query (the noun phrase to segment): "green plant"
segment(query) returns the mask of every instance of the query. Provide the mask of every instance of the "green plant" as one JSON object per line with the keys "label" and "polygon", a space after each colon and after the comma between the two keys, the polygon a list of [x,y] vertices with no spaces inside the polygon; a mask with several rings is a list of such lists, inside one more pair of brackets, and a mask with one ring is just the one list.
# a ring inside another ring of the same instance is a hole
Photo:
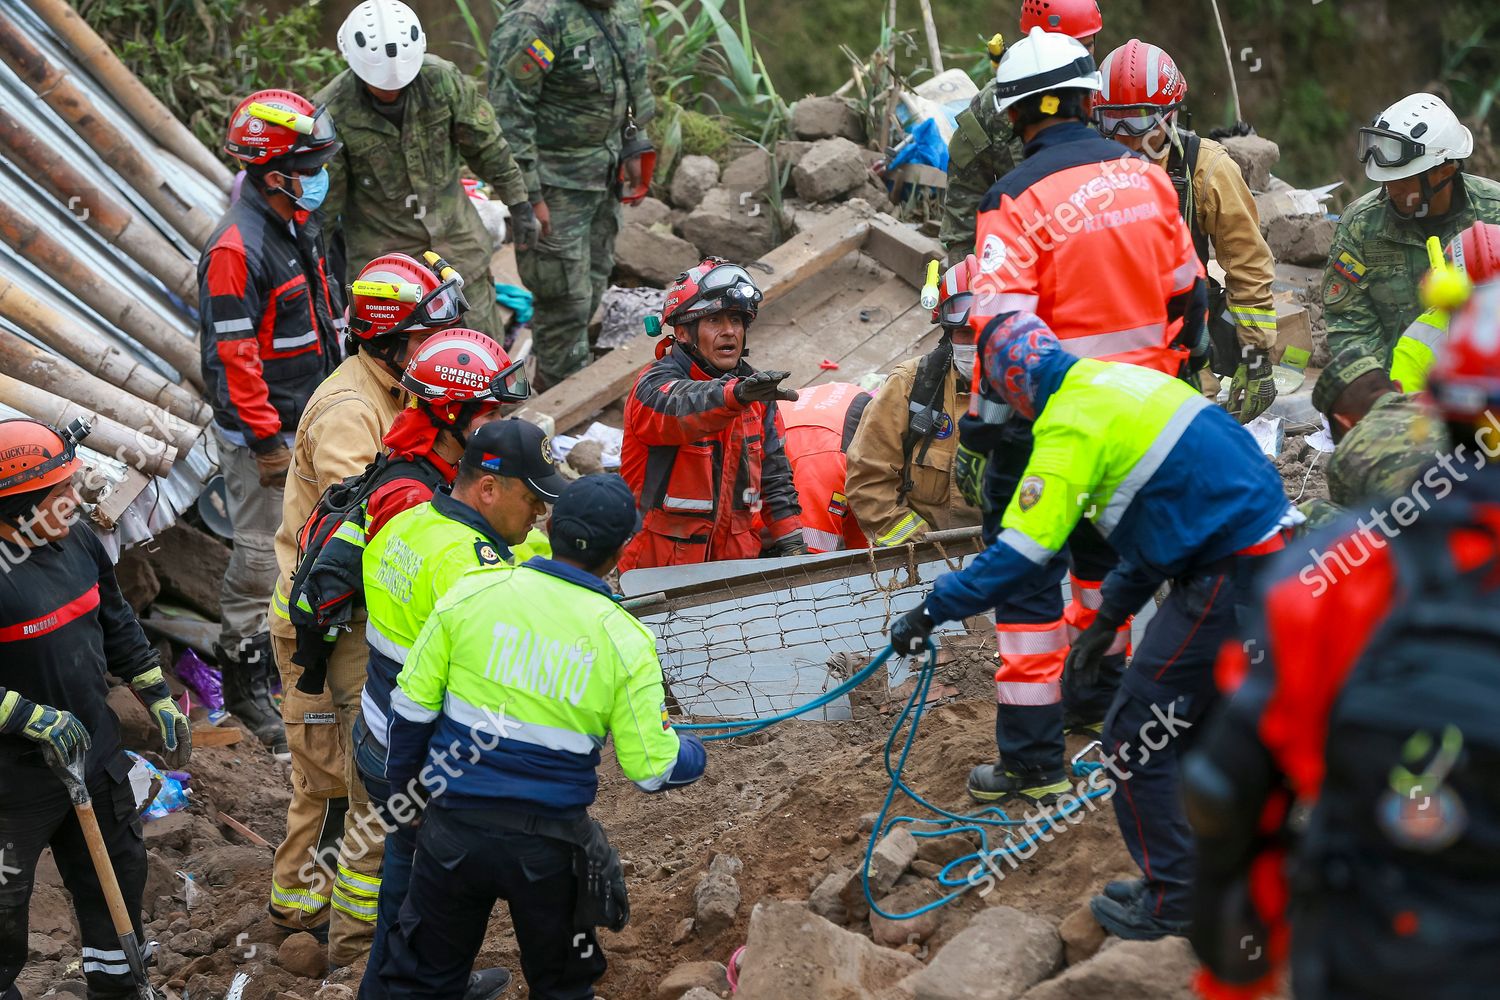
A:
{"label": "green plant", "polygon": [[323,12],[322,0],[312,0],[273,18],[257,3],[226,0],[77,0],[78,13],[111,45],[128,68],[212,150],[221,147],[225,126],[233,109],[248,93],[267,88],[289,88],[309,97],[345,68],[339,53],[316,44]]}

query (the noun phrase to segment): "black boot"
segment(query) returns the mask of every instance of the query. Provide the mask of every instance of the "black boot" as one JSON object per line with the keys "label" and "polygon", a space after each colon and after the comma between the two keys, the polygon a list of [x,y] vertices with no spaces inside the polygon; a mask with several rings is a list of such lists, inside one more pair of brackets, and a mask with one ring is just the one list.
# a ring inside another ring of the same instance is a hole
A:
{"label": "black boot", "polygon": [[273,754],[285,759],[289,753],[284,727],[278,710],[271,696],[270,677],[275,668],[268,633],[262,633],[241,642],[238,649],[231,651],[216,643],[215,652],[221,668],[225,708],[247,726]]}
{"label": "black boot", "polygon": [[1090,902],[1090,909],[1095,919],[1105,931],[1126,940],[1155,940],[1168,936],[1186,936],[1189,921],[1164,919],[1153,914],[1151,906],[1144,891],[1127,902],[1121,902],[1106,895],[1096,896]]}
{"label": "black boot", "polygon": [[968,780],[968,792],[976,801],[989,803],[1015,797],[1032,805],[1049,805],[1055,803],[1060,795],[1073,789],[1062,768],[1054,770],[1018,773],[1005,770],[999,763],[976,766],[970,773]]}

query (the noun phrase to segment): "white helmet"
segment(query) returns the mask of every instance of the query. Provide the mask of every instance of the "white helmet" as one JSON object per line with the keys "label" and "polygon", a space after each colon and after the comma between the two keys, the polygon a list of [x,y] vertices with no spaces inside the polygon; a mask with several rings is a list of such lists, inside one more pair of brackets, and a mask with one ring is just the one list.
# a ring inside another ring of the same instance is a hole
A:
{"label": "white helmet", "polygon": [[384,90],[401,90],[418,75],[426,49],[426,37],[416,13],[402,0],[363,0],[346,18],[337,34],[338,48],[355,75],[366,84]]}
{"label": "white helmet", "polygon": [[1360,128],[1358,155],[1369,178],[1381,183],[1415,176],[1446,162],[1466,159],[1474,151],[1472,134],[1440,98],[1426,93],[1416,93],[1400,100],[1378,115],[1371,125]]}
{"label": "white helmet", "polygon": [[1102,90],[1102,81],[1092,57],[1082,43],[1068,35],[1047,31],[1035,25],[1026,36],[1006,50],[996,72],[997,87],[994,100],[997,111],[1002,112],[1023,98],[1050,91],[1066,89]]}

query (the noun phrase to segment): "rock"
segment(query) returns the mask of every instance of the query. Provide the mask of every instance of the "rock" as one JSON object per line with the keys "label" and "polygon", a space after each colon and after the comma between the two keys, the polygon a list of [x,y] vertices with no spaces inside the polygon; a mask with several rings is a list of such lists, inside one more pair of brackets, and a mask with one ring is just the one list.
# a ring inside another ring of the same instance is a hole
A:
{"label": "rock", "polygon": [[327,983],[320,987],[314,995],[314,1000],[355,1000],[356,994],[355,990],[343,984]]}
{"label": "rock", "polygon": [[794,168],[814,145],[812,141],[786,140],[778,140],[775,149],[777,165],[780,170],[787,171]]}
{"label": "rock", "polygon": [[115,575],[123,595],[137,615],[141,614],[148,605],[155,601],[161,590],[161,583],[149,559],[140,545],[122,553],[115,567]]}
{"label": "rock", "polygon": [[1324,216],[1281,216],[1262,223],[1262,231],[1276,261],[1308,266],[1320,266],[1326,263],[1336,230],[1334,221]]}
{"label": "rock", "polygon": [[159,729],[145,708],[127,685],[120,685],[109,689],[106,699],[109,708],[114,711],[120,722],[120,734],[122,745],[127,749],[141,752],[149,750],[159,752],[163,748]]}
{"label": "rock", "polygon": [[869,875],[872,891],[877,897],[890,891],[897,878],[905,872],[917,855],[918,844],[911,833],[903,828],[897,828],[882,838],[875,848],[869,864]]}
{"label": "rock", "polygon": [[767,189],[770,175],[770,157],[764,150],[756,148],[736,158],[725,167],[719,179],[719,185],[732,191],[737,196],[742,192],[762,193]]}
{"label": "rock", "polygon": [[680,234],[703,253],[743,262],[758,260],[776,245],[772,209],[760,198],[747,196],[743,199],[726,187],[718,187],[709,192],[700,206],[683,221]]}
{"label": "rock", "polygon": [[52,936],[30,932],[27,939],[28,951],[34,960],[49,961],[59,959],[64,953],[64,944]]}
{"label": "rock", "polygon": [[649,228],[636,224],[627,224],[620,229],[615,246],[615,275],[663,288],[672,282],[677,275],[697,264],[701,259],[696,246],[662,228]]}
{"label": "rock", "polygon": [[692,934],[695,926],[693,918],[687,917],[679,921],[676,925],[671,943],[674,945],[680,945],[686,942]]}
{"label": "rock", "polygon": [[230,549],[217,539],[182,522],[178,521],[142,547],[161,585],[161,596],[186,605],[201,612],[214,621],[221,620],[220,593],[230,556]]}
{"label": "rock", "polygon": [[601,461],[603,446],[601,442],[593,440],[580,440],[569,452],[565,462],[570,466],[581,476],[600,473],[604,471]]}
{"label": "rock", "polygon": [[1190,983],[1198,965],[1186,938],[1168,937],[1154,942],[1124,941],[1112,944],[1087,961],[1068,968],[1060,975],[1025,993],[1022,1000],[1096,1000],[1100,997],[1108,997],[1112,1000],[1191,1000],[1195,995]]}
{"label": "rock", "polygon": [[1094,918],[1088,905],[1082,905],[1062,921],[1058,930],[1064,944],[1065,959],[1068,965],[1076,965],[1092,957],[1101,947],[1107,934]]}
{"label": "rock", "polygon": [[[1063,948],[1057,933],[1047,921],[1009,907],[994,907],[977,914],[964,929],[945,944],[934,959],[913,981],[916,1000],[1012,1000],[1052,974],[1061,965]],[[1115,997],[1107,987],[1102,987],[1094,997]]]}
{"label": "rock", "polygon": [[647,197],[635,205],[626,205],[622,207],[622,226],[636,224],[649,228],[662,225],[670,225],[671,209],[667,204],[655,198]]}
{"label": "rock", "polygon": [[751,915],[736,1000],[785,1000],[789,998],[838,998],[842,1000],[892,1000],[905,995],[896,984],[923,967],[918,960],[900,952],[878,946],[865,937],[839,928],[794,902],[764,900],[756,905]]}
{"label": "rock", "polygon": [[681,996],[681,1000],[720,1000],[719,994],[702,987],[696,987]]}
{"label": "rock", "polygon": [[205,929],[199,928],[193,928],[182,932],[175,935],[171,942],[172,948],[186,956],[210,955],[213,950],[213,935]]}
{"label": "rock", "polygon": [[144,820],[142,829],[147,848],[167,848],[187,854],[196,826],[195,817],[187,811],[179,811],[157,818]]}
{"label": "rock", "polygon": [[819,916],[837,925],[847,924],[849,920],[849,910],[843,899],[843,893],[849,883],[851,873],[846,869],[839,868],[824,877],[810,895],[808,902],[809,909]]}
{"label": "rock", "polygon": [[304,978],[320,979],[327,972],[328,962],[325,948],[311,933],[299,932],[291,935],[282,942],[277,952],[277,964],[287,971]]}
{"label": "rock", "polygon": [[862,118],[856,109],[840,97],[806,97],[793,104],[790,124],[792,133],[799,139],[813,140],[841,137],[860,143],[867,141],[866,129]]}
{"label": "rock", "polygon": [[821,862],[827,860],[831,853],[828,848],[819,846],[810,850],[810,856],[814,861]]}
{"label": "rock", "polygon": [[694,891],[695,908],[695,925],[701,938],[707,938],[732,925],[736,916],[741,897],[739,888],[734,876],[741,870],[742,864],[737,857],[721,854],[714,857],[707,872],[699,881]]}
{"label": "rock", "polygon": [[800,160],[792,171],[792,178],[798,197],[808,202],[817,203],[831,201],[861,188],[869,175],[865,158],[859,147],[849,140],[841,137],[818,141]]}
{"label": "rock", "polygon": [[716,994],[729,988],[725,965],[716,961],[697,961],[676,966],[659,984],[655,994],[656,1000],[678,1000],[691,990],[701,988]]}
{"label": "rock", "polygon": [[977,851],[977,845],[964,834],[952,834],[947,836],[922,838],[919,842],[917,856],[920,860],[943,866],[959,858]]}
{"label": "rock", "polygon": [[[873,939],[878,944],[893,948],[908,944],[921,944],[926,942],[938,928],[941,918],[940,910],[932,910],[904,919],[892,919],[884,917],[872,910],[869,916]],[[899,914],[911,913],[938,899],[940,894],[931,883],[924,882],[903,886],[879,901],[880,908],[888,913]]]}
{"label": "rock", "polygon": [[1220,141],[1233,160],[1240,168],[1246,182],[1252,192],[1266,191],[1269,187],[1271,171],[1279,160],[1279,148],[1275,142],[1257,135],[1226,137]]}
{"label": "rock", "polygon": [[933,862],[923,860],[919,858],[913,861],[910,867],[910,871],[915,874],[924,878],[935,879],[941,872],[943,866]]}
{"label": "rock", "polygon": [[700,155],[687,155],[679,161],[672,178],[669,193],[670,200],[675,207],[690,211],[698,207],[709,190],[718,184],[720,175],[719,166],[711,157]]}

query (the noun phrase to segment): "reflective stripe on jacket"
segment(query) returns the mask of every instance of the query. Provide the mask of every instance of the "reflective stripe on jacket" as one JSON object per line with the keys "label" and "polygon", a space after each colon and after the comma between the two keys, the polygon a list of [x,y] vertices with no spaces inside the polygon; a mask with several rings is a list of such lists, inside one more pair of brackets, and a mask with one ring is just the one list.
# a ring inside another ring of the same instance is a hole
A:
{"label": "reflective stripe on jacket", "polygon": [[867,391],[851,383],[832,382],[801,390],[798,401],[777,404],[785,430],[785,450],[789,461],[800,506],[804,541],[812,553],[867,547],[867,539],[848,501],[846,479],[848,460],[846,455],[872,397]]}
{"label": "reflective stripe on jacket", "polygon": [[1410,324],[1397,342],[1393,352],[1390,377],[1400,384],[1403,393],[1421,392],[1426,388],[1428,374],[1434,363],[1437,350],[1447,339],[1449,317],[1446,310],[1429,309]]}

